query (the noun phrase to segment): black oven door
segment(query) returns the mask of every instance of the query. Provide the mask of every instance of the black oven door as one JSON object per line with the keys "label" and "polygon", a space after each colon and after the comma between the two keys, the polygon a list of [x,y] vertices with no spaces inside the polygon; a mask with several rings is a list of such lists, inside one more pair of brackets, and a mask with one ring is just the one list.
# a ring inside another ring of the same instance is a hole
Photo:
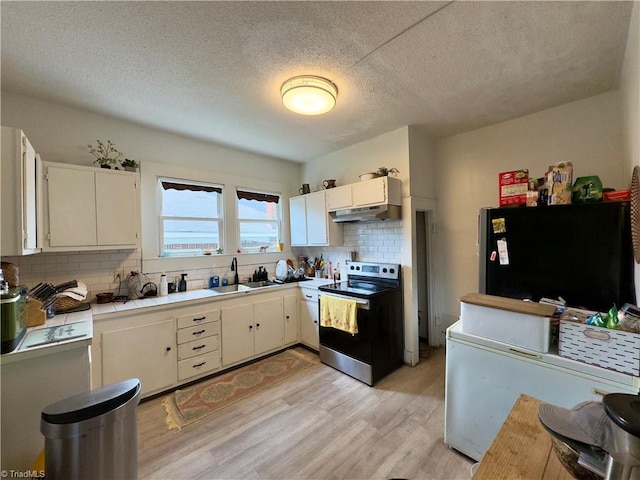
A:
{"label": "black oven door", "polygon": [[[332,327],[327,327],[319,326],[319,341],[320,345],[353,358],[369,365],[372,365],[372,335],[373,313],[370,309],[370,305],[368,301],[362,301],[358,298],[357,317],[358,333],[354,335]],[[319,315],[321,310],[321,305],[319,302]],[[319,301],[322,302],[322,294]]]}

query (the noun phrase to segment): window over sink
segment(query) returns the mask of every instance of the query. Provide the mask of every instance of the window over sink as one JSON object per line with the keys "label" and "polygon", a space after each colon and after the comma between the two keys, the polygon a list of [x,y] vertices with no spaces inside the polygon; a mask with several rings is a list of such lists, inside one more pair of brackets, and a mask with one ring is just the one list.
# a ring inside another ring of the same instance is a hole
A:
{"label": "window over sink", "polygon": [[243,189],[236,189],[237,202],[239,247],[242,253],[274,252],[281,250],[281,207],[279,194],[268,193]]}
{"label": "window over sink", "polygon": [[223,231],[224,213],[222,206],[223,186],[215,184],[166,178],[159,178],[158,183],[160,203],[160,223],[159,227],[161,256],[173,256],[203,254],[221,252],[223,248],[221,231]]}

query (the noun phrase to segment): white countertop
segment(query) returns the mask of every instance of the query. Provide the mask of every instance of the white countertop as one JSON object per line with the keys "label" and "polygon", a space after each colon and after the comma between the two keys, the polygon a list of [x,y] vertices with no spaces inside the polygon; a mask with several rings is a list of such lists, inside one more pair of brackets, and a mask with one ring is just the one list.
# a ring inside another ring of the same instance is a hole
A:
{"label": "white countertop", "polygon": [[[90,345],[93,337],[93,322],[91,309],[80,312],[55,315],[53,318],[46,320],[45,324],[38,326],[28,328],[26,333],[15,350],[0,356],[0,363],[5,364],[16,361],[29,359],[45,355],[72,348],[84,347]],[[85,336],[29,347],[25,346],[27,340],[32,332],[52,327],[57,327],[81,322],[86,323],[83,327],[88,332]]]}
{"label": "white countertop", "polygon": [[[51,319],[46,320],[45,324],[35,327],[30,327],[18,346],[14,351],[0,356],[0,363],[5,364],[11,362],[40,356],[71,348],[76,348],[90,345],[93,337],[93,322],[95,316],[106,315],[140,309],[147,309],[155,307],[172,306],[186,302],[194,302],[226,298],[233,296],[263,293],[268,291],[297,288],[315,288],[333,282],[328,279],[311,278],[306,281],[286,283],[280,285],[257,288],[247,291],[219,293],[209,289],[199,289],[173,293],[163,297],[155,297],[130,300],[126,302],[114,302],[103,304],[91,303],[91,309],[81,312],[62,314],[58,314]],[[86,328],[88,332],[87,336],[27,347],[25,341],[31,333],[38,330],[65,325],[78,322],[88,322]]]}

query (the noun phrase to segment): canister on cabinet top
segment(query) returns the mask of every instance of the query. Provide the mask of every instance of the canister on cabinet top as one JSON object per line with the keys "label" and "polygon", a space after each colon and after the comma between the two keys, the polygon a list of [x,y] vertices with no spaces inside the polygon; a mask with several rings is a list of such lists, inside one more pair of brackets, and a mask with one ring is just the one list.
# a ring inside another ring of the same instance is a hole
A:
{"label": "canister on cabinet top", "polygon": [[24,287],[15,287],[9,289],[7,293],[0,294],[0,302],[1,310],[0,314],[1,334],[1,339],[0,354],[8,353],[14,350],[20,342],[26,331],[26,295],[23,295]]}

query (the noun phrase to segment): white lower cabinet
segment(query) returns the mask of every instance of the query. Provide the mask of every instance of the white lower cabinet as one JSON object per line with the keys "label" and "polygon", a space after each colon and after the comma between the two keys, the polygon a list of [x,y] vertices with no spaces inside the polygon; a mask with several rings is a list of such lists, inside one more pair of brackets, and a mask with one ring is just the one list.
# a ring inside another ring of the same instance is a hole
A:
{"label": "white lower cabinet", "polygon": [[319,350],[319,313],[318,290],[314,288],[301,288],[300,317],[300,342],[316,350]]}
{"label": "white lower cabinet", "polygon": [[[94,340],[92,344],[91,385],[96,388],[131,378],[139,378],[142,385],[142,397],[153,395],[268,353],[275,352],[298,342],[299,332],[299,298],[298,288],[248,295],[231,295],[226,299],[220,299],[188,305],[145,308],[145,314],[134,309],[94,315]],[[317,325],[315,334],[317,350]]]}
{"label": "white lower cabinet", "polygon": [[222,361],[224,366],[230,365],[249,358],[253,356],[254,351],[253,332],[253,304],[246,304],[236,306],[224,307],[221,309],[222,343]]}
{"label": "white lower cabinet", "polygon": [[211,373],[220,368],[220,344],[219,340],[220,334],[220,309],[216,309],[205,312],[177,317],[177,331],[176,335],[178,347],[178,382],[202,375]]}
{"label": "white lower cabinet", "polygon": [[107,332],[101,334],[102,350],[102,384],[106,385],[131,378],[140,378],[142,389],[142,394],[159,391],[174,384],[176,379],[176,371],[177,355],[175,329],[175,319],[166,320]]}
{"label": "white lower cabinet", "polygon": [[284,344],[283,297],[278,297],[270,299],[258,301],[248,304],[235,305],[221,308],[222,336],[222,361],[224,367],[255,356],[282,348]]}
{"label": "white lower cabinet", "polygon": [[298,342],[299,322],[299,295],[296,289],[295,293],[284,296],[283,300],[284,304],[284,342],[285,346],[291,345]]}

